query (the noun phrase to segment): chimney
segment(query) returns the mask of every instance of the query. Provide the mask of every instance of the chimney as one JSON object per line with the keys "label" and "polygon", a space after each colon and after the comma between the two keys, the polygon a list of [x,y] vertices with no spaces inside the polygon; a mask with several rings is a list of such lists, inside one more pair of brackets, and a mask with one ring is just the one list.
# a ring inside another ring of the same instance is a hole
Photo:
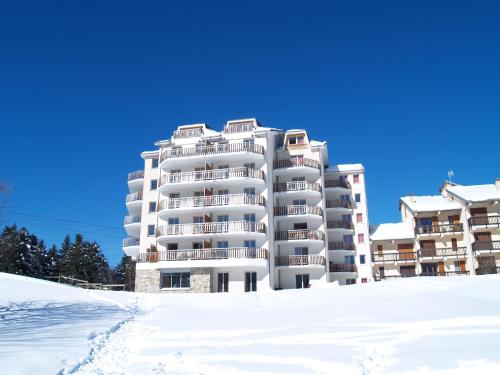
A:
{"label": "chimney", "polygon": [[409,199],[411,203],[415,203],[415,193],[409,193]]}
{"label": "chimney", "polygon": [[495,185],[497,190],[498,188],[500,191],[500,178],[496,178]]}

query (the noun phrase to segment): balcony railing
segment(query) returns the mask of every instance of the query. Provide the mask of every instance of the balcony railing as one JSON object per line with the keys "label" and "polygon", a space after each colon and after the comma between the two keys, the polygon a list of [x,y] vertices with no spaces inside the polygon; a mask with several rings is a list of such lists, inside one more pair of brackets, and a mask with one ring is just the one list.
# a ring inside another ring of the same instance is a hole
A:
{"label": "balcony railing", "polygon": [[479,226],[489,226],[500,227],[500,215],[494,215],[490,216],[482,215],[480,216],[474,216],[469,219],[469,225],[470,227]]}
{"label": "balcony railing", "polygon": [[418,250],[418,257],[420,258],[429,257],[434,258],[447,257],[451,257],[466,256],[466,247],[452,247],[450,248],[438,248],[434,249],[428,248],[422,248]]}
{"label": "balcony railing", "polygon": [[128,181],[137,180],[135,179],[140,179],[144,178],[144,170],[137,170],[139,171],[132,172],[128,174]]}
{"label": "balcony railing", "polygon": [[273,169],[289,168],[294,167],[304,167],[302,166],[318,169],[319,171],[320,167],[320,163],[317,161],[312,159],[304,158],[291,158],[293,159],[281,160],[274,160],[273,165]]}
{"label": "balcony railing", "polygon": [[258,195],[239,193],[241,194],[212,195],[177,198],[171,198],[163,200],[159,202],[158,210],[169,209],[188,208],[222,206],[235,205],[254,205],[265,206],[265,198]]}
{"label": "balcony railing", "polygon": [[166,183],[188,183],[202,181],[222,180],[240,178],[252,178],[265,180],[265,173],[261,170],[257,170],[244,167],[239,167],[235,168],[231,168],[207,170],[164,174],[161,179],[160,184],[162,185]]}
{"label": "balcony railing", "polygon": [[301,240],[324,240],[324,233],[318,230],[304,229],[300,229],[296,230],[280,231],[275,232],[275,241]]}
{"label": "balcony railing", "polygon": [[472,244],[472,249],[476,252],[500,252],[500,241],[477,241]]}
{"label": "balcony railing", "polygon": [[422,272],[418,275],[421,276],[460,276],[469,275],[470,272],[468,271],[448,271],[444,272]]}
{"label": "balcony railing", "polygon": [[324,184],[325,188],[340,188],[349,189],[350,187],[350,185],[348,181],[344,180],[325,180]]}
{"label": "balcony railing", "polygon": [[194,128],[190,129],[185,129],[175,130],[173,134],[174,138],[185,138],[198,137],[202,135],[203,133],[203,128]]}
{"label": "balcony railing", "polygon": [[387,253],[383,253],[381,254],[376,252],[372,254],[372,262],[377,263],[387,263],[398,262],[413,263],[417,260],[417,255],[415,252]]}
{"label": "balcony railing", "polygon": [[323,266],[325,265],[325,257],[320,255],[289,255],[291,256],[275,257],[275,266],[279,267],[288,266],[306,266],[310,265]]}
{"label": "balcony railing", "polygon": [[417,235],[422,234],[435,234],[446,233],[463,232],[463,226],[460,222],[456,224],[451,224],[421,225],[417,225],[415,232]]}
{"label": "balcony railing", "polygon": [[310,191],[321,192],[321,185],[316,183],[311,183],[304,181],[291,181],[293,182],[277,183],[274,184],[274,192],[285,192],[306,191]]}
{"label": "balcony railing", "polygon": [[301,205],[290,205],[286,206],[280,206],[274,207],[274,216],[284,216],[303,215],[310,214],[315,215],[322,216],[323,214],[322,208],[317,206]]}
{"label": "balcony railing", "polygon": [[430,276],[461,276],[468,275],[471,273],[468,271],[449,271],[447,272],[422,272],[421,274],[417,274],[413,272],[409,272],[403,273],[400,275],[392,275],[388,276],[384,275],[374,275],[374,277],[375,281],[379,281],[388,279],[405,278],[411,277]]}
{"label": "balcony railing", "polygon": [[348,230],[354,229],[354,225],[351,221],[335,220],[330,220],[328,221],[327,222],[327,229],[350,229]]}
{"label": "balcony railing", "polygon": [[357,250],[354,242],[333,241],[332,241],[328,243],[328,250],[334,250],[332,251],[339,250]]}
{"label": "balcony railing", "polygon": [[341,200],[327,200],[326,203],[326,208],[341,208],[352,209],[352,205],[353,206],[351,201]]}
{"label": "balcony railing", "polygon": [[136,223],[140,223],[141,221],[141,216],[131,215],[127,216],[125,216],[124,221],[124,225],[132,224]]}
{"label": "balcony railing", "polygon": [[264,146],[252,143],[223,143],[221,144],[215,144],[184,148],[180,147],[167,149],[161,155],[161,161],[169,159],[198,156],[202,156],[237,153],[242,152],[249,152],[264,155]]}
{"label": "balcony railing", "polygon": [[141,192],[137,192],[135,193],[127,194],[126,198],[126,202],[128,203],[136,201],[142,201],[143,197],[143,193]]}
{"label": "balcony railing", "polygon": [[143,253],[141,253],[138,258],[138,262],[178,261],[211,260],[240,259],[268,259],[268,250],[264,248],[254,248],[242,247],[240,248],[218,248],[196,249],[171,250]]}
{"label": "balcony railing", "polygon": [[140,245],[140,241],[139,238],[125,238],[123,241],[123,247],[139,246]]}
{"label": "balcony railing", "polygon": [[227,222],[213,222],[197,223],[177,224],[161,226],[157,228],[157,236],[202,234],[217,234],[239,232],[245,232],[266,233],[266,227],[264,223],[248,221],[229,221]]}
{"label": "balcony railing", "polygon": [[329,271],[332,272],[357,272],[356,266],[355,264],[337,263],[330,263]]}
{"label": "balcony railing", "polygon": [[244,122],[240,123],[236,123],[227,125],[224,126],[223,132],[227,134],[235,133],[248,132],[253,131],[255,128],[255,123],[253,122]]}

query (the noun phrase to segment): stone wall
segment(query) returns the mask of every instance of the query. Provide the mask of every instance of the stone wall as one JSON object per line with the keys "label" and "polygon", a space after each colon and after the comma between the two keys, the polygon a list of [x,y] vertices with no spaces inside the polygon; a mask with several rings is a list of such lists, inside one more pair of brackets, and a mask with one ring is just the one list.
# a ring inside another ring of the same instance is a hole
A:
{"label": "stone wall", "polygon": [[136,270],[135,287],[135,292],[153,292],[158,293],[160,290],[160,274],[159,270]]}
{"label": "stone wall", "polygon": [[210,293],[212,280],[210,268],[200,268],[198,269],[192,269],[190,279],[190,289],[183,289],[177,290],[173,289],[165,290],[160,290],[160,271],[152,269],[136,270],[135,289],[136,292],[163,293]]}
{"label": "stone wall", "polygon": [[191,270],[190,285],[191,285],[190,292],[197,293],[210,293],[211,289],[211,270],[207,268],[201,268],[199,269],[195,269]]}

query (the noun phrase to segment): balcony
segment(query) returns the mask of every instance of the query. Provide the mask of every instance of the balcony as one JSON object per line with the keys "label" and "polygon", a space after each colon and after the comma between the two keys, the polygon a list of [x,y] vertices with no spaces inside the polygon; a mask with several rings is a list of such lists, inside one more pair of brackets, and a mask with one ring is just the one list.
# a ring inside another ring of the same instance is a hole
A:
{"label": "balcony", "polygon": [[127,233],[131,236],[135,237],[139,237],[140,232],[141,220],[141,216],[135,215],[128,215],[130,216],[125,216],[124,221],[124,226]]}
{"label": "balcony", "polygon": [[127,194],[126,199],[126,206],[130,213],[134,214],[139,213],[140,213],[142,205],[143,194],[142,191],[138,191],[140,192],[130,193],[132,194]]}
{"label": "balcony", "polygon": [[336,273],[356,273],[357,271],[356,266],[355,264],[337,263],[330,263],[329,270],[329,272]]}
{"label": "balcony", "polygon": [[283,176],[290,175],[295,175],[299,173],[304,176],[309,177],[318,177],[321,169],[321,166],[319,162],[315,160],[306,158],[291,158],[293,159],[279,160],[273,160],[273,169],[275,174]]}
{"label": "balcony", "polygon": [[139,171],[132,172],[128,174],[128,184],[130,191],[135,192],[140,190],[142,191],[143,184],[144,180],[144,170],[137,170]]}
{"label": "balcony", "polygon": [[239,210],[243,208],[249,210],[248,206],[260,208],[263,210],[266,202],[265,198],[259,195],[247,194],[242,193],[238,194],[214,195],[175,198],[170,198],[160,201],[158,206],[159,216],[168,216],[169,212],[164,210],[172,210],[171,214],[177,214],[181,211],[192,212],[198,211],[202,208],[205,213],[207,207],[211,207],[210,211],[225,210],[223,211]]}
{"label": "balcony", "polygon": [[134,258],[138,256],[139,252],[140,241],[139,238],[132,237],[130,238],[126,238],[123,240],[123,244],[122,248],[126,255],[129,256],[134,257]]}
{"label": "balcony", "polygon": [[[193,147],[177,147],[169,148],[161,153],[160,161],[164,167],[164,162],[172,160],[185,160],[189,163],[194,158],[200,158],[204,160],[215,160],[224,161],[233,156],[240,158],[242,154],[254,155],[260,158],[264,155],[264,146],[248,142],[241,142],[239,143],[224,143],[204,145]],[[249,160],[257,160],[256,158],[248,159]]]}
{"label": "balcony", "polygon": [[298,241],[302,240],[311,241],[324,241],[324,233],[318,230],[304,229],[296,229],[298,230],[276,231],[275,234],[275,241]]}
{"label": "balcony", "polygon": [[142,253],[138,258],[138,263],[146,263],[169,262],[168,267],[194,267],[223,266],[242,266],[247,265],[267,267],[268,250],[264,248],[255,248],[242,247],[238,248],[217,248],[195,249],[170,250]]}
{"label": "balcony", "polygon": [[327,222],[327,229],[330,230],[346,230],[350,231],[354,230],[354,226],[353,222],[349,221],[337,220],[330,220],[328,221]]}
{"label": "balcony", "polygon": [[349,210],[351,210],[353,206],[352,202],[351,201],[341,200],[326,200],[326,208],[329,209]]}
{"label": "balcony", "polygon": [[460,222],[456,224],[443,224],[427,225],[423,226],[418,224],[415,229],[415,235],[424,235],[443,234],[447,234],[458,233],[463,232],[463,226]]}
{"label": "balcony", "polygon": [[230,134],[246,132],[252,132],[255,128],[256,127],[255,122],[251,121],[247,122],[235,123],[229,124],[224,126],[223,132],[226,134]]}
{"label": "balcony", "polygon": [[297,267],[301,266],[316,267],[324,267],[326,262],[325,261],[325,257],[321,255],[291,255],[289,256],[275,257],[275,267]]}
{"label": "balcony", "polygon": [[197,171],[176,173],[167,173],[162,176],[160,180],[160,191],[166,190],[169,188],[178,189],[180,184],[189,184],[190,187],[192,184],[205,186],[216,185],[237,184],[243,181],[247,181],[253,184],[264,184],[265,180],[265,174],[262,170],[258,170],[242,167],[233,168],[217,169]]}
{"label": "balcony", "polygon": [[332,241],[328,243],[328,250],[331,251],[355,251],[356,249],[355,243],[353,242],[333,241]]}
{"label": "balcony", "polygon": [[141,221],[141,216],[133,215],[127,215],[129,216],[125,216],[124,223],[124,225],[134,224],[139,223],[140,225]]}
{"label": "balcony", "polygon": [[403,252],[383,253],[379,253],[375,252],[377,253],[372,253],[372,262],[375,263],[415,263],[417,259],[417,253],[413,252]]}
{"label": "balcony", "polygon": [[417,253],[419,258],[435,258],[454,257],[461,258],[466,257],[466,247],[453,247],[449,248],[439,248],[431,249],[433,248],[424,249],[426,248],[419,249]]}
{"label": "balcony", "polygon": [[343,190],[350,189],[350,185],[348,181],[344,180],[340,180],[336,179],[338,180],[325,180],[324,185],[325,188],[328,189],[339,189]]}
{"label": "balcony", "polygon": [[293,182],[277,183],[274,184],[274,192],[278,194],[286,194],[292,196],[301,196],[305,197],[309,196],[313,197],[316,196],[320,196],[321,190],[321,185],[316,183],[311,183],[304,181],[291,181]]}
{"label": "balcony", "polygon": [[474,252],[479,253],[489,253],[500,252],[500,241],[477,241],[472,244],[472,248]]}
{"label": "balcony", "polygon": [[494,215],[490,216],[484,215],[480,215],[482,216],[474,216],[469,219],[469,225],[471,229],[476,229],[476,227],[493,227],[500,228],[500,215]]}
{"label": "balcony", "polygon": [[440,277],[447,276],[462,276],[469,275],[470,272],[468,271],[448,271],[446,272],[422,272],[418,275],[421,276],[442,276]]}
{"label": "balcony", "polygon": [[287,216],[308,215],[312,215],[322,217],[323,213],[322,208],[317,206],[301,205],[290,205],[286,206],[274,206],[274,216]]}
{"label": "balcony", "polygon": [[243,221],[211,222],[165,225],[157,228],[157,233],[158,241],[169,238],[186,236],[195,237],[210,235],[229,235],[240,236],[246,234],[250,234],[254,236],[257,234],[266,234],[266,227],[264,223],[248,221]]}
{"label": "balcony", "polygon": [[203,133],[203,128],[199,127],[201,128],[182,129],[174,131],[173,136],[173,138],[178,139],[186,138],[199,137],[204,134]]}

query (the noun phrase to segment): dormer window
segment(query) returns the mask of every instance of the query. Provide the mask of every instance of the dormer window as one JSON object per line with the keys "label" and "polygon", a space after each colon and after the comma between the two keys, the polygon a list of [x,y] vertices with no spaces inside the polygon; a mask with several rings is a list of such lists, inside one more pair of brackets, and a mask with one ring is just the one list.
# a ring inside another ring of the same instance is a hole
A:
{"label": "dormer window", "polygon": [[288,144],[291,145],[300,145],[305,144],[305,137],[303,136],[292,136],[288,137]]}

